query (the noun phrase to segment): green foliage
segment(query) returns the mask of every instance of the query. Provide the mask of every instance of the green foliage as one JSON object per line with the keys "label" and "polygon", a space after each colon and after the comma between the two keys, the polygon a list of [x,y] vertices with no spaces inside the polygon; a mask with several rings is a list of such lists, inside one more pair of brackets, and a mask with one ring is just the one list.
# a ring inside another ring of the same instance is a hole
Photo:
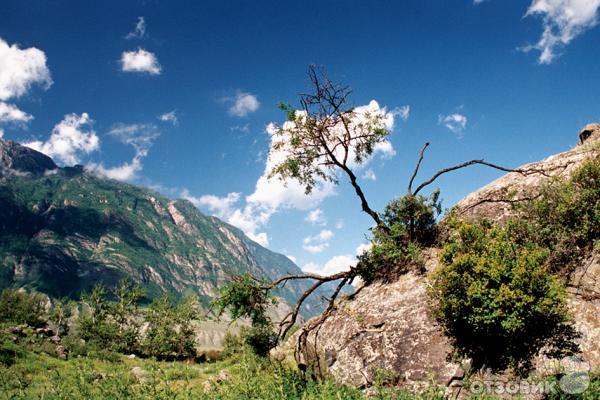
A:
{"label": "green foliage", "polygon": [[581,167],[577,169],[570,179],[556,179],[543,186],[538,198],[520,207],[524,219],[531,227],[530,232],[534,241],[552,250],[552,269],[559,270],[569,266],[583,254],[583,250],[590,249],[600,238],[600,157],[583,163]]}
{"label": "green foliage", "polygon": [[556,336],[567,332],[563,329],[569,320],[565,299],[565,291],[561,281],[551,274],[546,262],[549,256],[549,250],[529,241],[519,242],[510,225],[505,227],[486,224],[472,224],[456,222],[454,230],[442,252],[441,259],[443,266],[434,277],[431,293],[436,302],[435,311],[438,318],[448,332],[455,339],[458,350],[473,358],[477,362],[495,368],[504,368],[508,365],[526,368],[530,359],[542,346],[551,342]]}
{"label": "green foliage", "polygon": [[278,337],[270,323],[264,323],[262,324],[254,324],[243,336],[245,343],[252,348],[255,353],[259,356],[266,357],[271,349],[273,349],[278,344]]}
{"label": "green foliage", "polygon": [[264,282],[255,279],[249,274],[245,274],[235,279],[221,288],[217,299],[212,303],[216,306],[218,315],[222,315],[227,309],[230,312],[232,319],[249,318],[253,324],[261,324],[269,320],[266,313],[269,305],[276,304],[276,300],[268,291],[263,288]]}
{"label": "green foliage", "polygon": [[6,322],[16,324],[26,324],[35,327],[40,327],[44,325],[46,313],[45,308],[45,300],[42,295],[35,293],[28,293],[24,290],[8,289],[4,289],[0,294],[0,322]]}
{"label": "green foliage", "polygon": [[109,294],[105,287],[99,284],[94,287],[92,291],[82,296],[82,302],[87,306],[83,311],[83,315],[79,318],[77,331],[80,337],[97,348],[120,352],[139,352],[140,321],[138,310],[138,303],[143,296],[143,290],[139,287],[126,280],[119,282],[113,293],[114,301],[109,300]]}
{"label": "green foliage", "polygon": [[245,341],[243,337],[244,335],[244,331],[248,329],[246,327],[242,327],[239,334],[234,334],[228,330],[226,333],[223,342],[223,346],[222,357],[231,357],[243,351],[244,349]]}
{"label": "green foliage", "polygon": [[145,293],[141,286],[133,284],[131,281],[125,279],[119,282],[113,293],[116,300],[110,303],[109,311],[111,319],[117,326],[117,332],[116,341],[120,344],[116,350],[121,352],[126,351],[130,352],[138,349],[139,342],[141,319],[139,313],[138,305]]}
{"label": "green foliage", "polygon": [[367,284],[377,279],[387,281],[392,280],[412,266],[421,264],[421,247],[430,245],[436,240],[437,232],[436,218],[441,211],[441,202],[439,198],[439,191],[435,191],[430,197],[406,195],[393,200],[388,204],[381,215],[381,219],[384,225],[373,229],[372,249],[359,256],[358,273]]}
{"label": "green foliage", "polygon": [[63,335],[67,334],[69,329],[68,320],[71,317],[73,309],[75,306],[73,302],[67,299],[57,299],[53,301],[48,317],[48,320],[54,324],[57,335]]}
{"label": "green foliage", "polygon": [[278,336],[274,333],[272,324],[267,314],[268,306],[276,304],[276,298],[264,287],[264,283],[255,279],[250,275],[246,274],[235,279],[231,282],[220,289],[219,297],[212,303],[216,306],[219,317],[227,310],[229,311],[233,320],[244,318],[250,319],[252,326],[243,336],[246,343],[260,356],[266,356],[270,350],[277,345]]}
{"label": "green foliage", "polygon": [[195,336],[192,327],[192,321],[197,315],[197,303],[195,299],[191,297],[187,298],[182,302],[178,303],[170,296],[164,295],[155,300],[150,306],[146,315],[146,320],[148,323],[148,328],[143,341],[143,350],[146,355],[155,357],[161,360],[168,360],[194,358],[196,357],[195,342]]}
{"label": "green foliage", "polygon": [[351,175],[349,163],[360,165],[373,154],[376,145],[385,141],[389,133],[386,127],[386,114],[378,110],[361,110],[360,113],[349,105],[350,90],[327,79],[324,72],[311,66],[309,70],[313,93],[301,95],[302,110],[296,110],[289,104],[280,104],[279,108],[286,114],[286,121],[280,126],[273,126],[273,150],[282,152],[286,157],[274,166],[270,172],[269,177],[277,177],[283,180],[294,179],[304,187],[308,195],[320,180],[337,183],[339,178],[335,170],[340,169]]}
{"label": "green foliage", "polygon": [[436,238],[437,232],[436,218],[441,212],[440,190],[436,190],[428,197],[421,195],[416,196],[410,195],[405,195],[391,201],[386,207],[381,215],[381,218],[385,225],[391,229],[391,239],[399,243],[415,242],[425,246],[433,244]]}

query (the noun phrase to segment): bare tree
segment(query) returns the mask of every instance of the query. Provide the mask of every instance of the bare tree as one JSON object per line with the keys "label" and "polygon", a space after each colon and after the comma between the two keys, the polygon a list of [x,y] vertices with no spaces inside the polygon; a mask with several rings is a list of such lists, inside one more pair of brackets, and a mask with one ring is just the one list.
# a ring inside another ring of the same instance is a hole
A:
{"label": "bare tree", "polygon": [[288,113],[288,121],[275,129],[273,151],[286,153],[286,158],[271,170],[270,177],[277,177],[284,180],[291,178],[296,180],[304,186],[307,194],[311,192],[319,180],[339,183],[339,172],[346,175],[360,200],[362,209],[366,213],[380,226],[381,222],[378,214],[370,206],[354,172],[351,167],[362,163],[372,155],[377,145],[386,141],[389,132],[386,126],[386,114],[380,110],[357,110],[349,105],[350,87],[332,82],[328,77],[324,70],[315,66],[310,66],[308,74],[313,91],[300,95],[301,110],[296,110],[288,105],[280,105]]}

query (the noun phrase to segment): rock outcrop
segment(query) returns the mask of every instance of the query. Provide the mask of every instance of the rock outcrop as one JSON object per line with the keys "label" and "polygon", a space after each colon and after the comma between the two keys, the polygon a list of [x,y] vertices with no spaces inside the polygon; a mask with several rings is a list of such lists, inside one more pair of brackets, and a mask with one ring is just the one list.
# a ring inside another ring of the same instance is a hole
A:
{"label": "rock outcrop", "polygon": [[19,144],[13,141],[8,141],[0,140],[0,177],[7,172],[20,173],[25,173],[42,174],[48,171],[56,170],[58,167],[51,158],[41,153]]}
{"label": "rock outcrop", "polygon": [[[430,249],[426,258],[426,275],[412,270],[392,283],[376,283],[362,288],[349,300],[343,300],[337,309],[318,331],[318,337],[311,333],[308,342],[314,355],[314,344],[317,343],[317,353],[321,355],[318,366],[322,374],[330,374],[341,383],[366,389],[374,383],[379,372],[394,372],[393,383],[415,389],[419,389],[433,381],[443,385],[450,384],[453,380],[462,378],[465,372],[460,364],[449,360],[453,350],[450,342],[432,315],[430,301],[427,291],[427,277],[437,266],[438,252]],[[294,346],[295,337],[285,345]],[[289,346],[283,351],[288,354],[292,352]]]}
{"label": "rock outcrop", "polygon": [[569,177],[583,161],[600,154],[600,124],[589,124],[579,133],[580,143],[572,149],[549,157],[541,161],[525,164],[517,169],[530,172],[524,174],[515,172],[507,174],[497,179],[480,189],[472,193],[457,203],[455,210],[460,217],[470,220],[480,218],[485,218],[493,220],[499,220],[511,215],[514,202],[535,197],[540,186],[545,180],[554,177]]}
{"label": "rock outcrop", "polygon": [[[363,288],[350,298],[341,300],[332,314],[319,329],[317,339],[312,332],[308,339],[312,361],[319,355],[318,367],[340,382],[357,387],[367,388],[372,385],[378,370],[393,371],[396,385],[414,388],[434,383],[447,387],[450,394],[457,395],[462,385],[462,379],[468,368],[468,363],[461,364],[452,360],[453,349],[450,341],[431,314],[427,289],[431,273],[438,267],[437,249],[429,249],[427,253],[426,273],[409,272],[393,283],[373,284]],[[457,204],[456,211],[464,219],[486,218],[499,221],[512,213],[511,203],[516,200],[535,196],[541,183],[554,176],[568,176],[585,160],[600,154],[600,124],[587,125],[580,135],[580,144],[570,150],[524,166],[519,169],[539,172],[525,174],[509,173],[468,196]],[[569,278],[569,306],[575,318],[575,327],[582,335],[578,341],[585,361],[595,369],[600,368],[600,256],[591,254]],[[535,360],[539,373],[554,372],[551,361],[540,356]],[[296,338],[292,337],[280,351],[290,356]]]}

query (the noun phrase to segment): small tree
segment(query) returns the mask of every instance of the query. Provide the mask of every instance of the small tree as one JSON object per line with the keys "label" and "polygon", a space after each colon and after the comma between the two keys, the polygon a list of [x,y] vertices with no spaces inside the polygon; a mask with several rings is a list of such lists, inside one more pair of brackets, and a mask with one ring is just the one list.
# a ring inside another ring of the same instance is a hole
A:
{"label": "small tree", "polygon": [[439,191],[434,191],[430,197],[409,195],[402,196],[391,201],[385,208],[381,216],[383,226],[373,227],[372,247],[358,257],[357,273],[367,285],[376,280],[391,281],[415,266],[422,270],[421,248],[427,246],[433,244],[437,236],[437,229],[436,218],[441,212],[441,203],[439,197]]}
{"label": "small tree", "polygon": [[119,351],[134,351],[138,349],[140,332],[141,320],[138,305],[145,292],[141,286],[135,284],[129,280],[125,279],[119,282],[113,292],[116,300],[110,304],[110,308],[109,312],[117,327],[117,343],[119,343]]}
{"label": "small tree", "polygon": [[0,295],[0,322],[7,322],[19,324],[26,324],[35,327],[39,327],[45,325],[46,312],[45,309],[45,300],[43,296],[37,293],[28,293],[24,290],[10,289],[4,289]]}
{"label": "small tree", "polygon": [[268,177],[277,177],[282,180],[293,179],[303,185],[307,194],[311,193],[319,180],[339,183],[339,172],[346,175],[360,200],[362,208],[379,226],[381,222],[378,213],[372,210],[352,168],[361,164],[371,156],[378,145],[385,142],[389,133],[387,126],[388,115],[378,108],[362,108],[358,110],[349,104],[350,87],[332,82],[321,68],[310,66],[308,72],[309,78],[314,89],[311,93],[300,94],[301,110],[295,110],[292,106],[283,104],[279,107],[286,112],[288,120],[281,126],[275,126],[272,152],[282,154],[284,158],[275,164]]}
{"label": "small tree", "polygon": [[183,302],[177,303],[170,295],[165,294],[154,301],[150,306],[146,314],[146,320],[148,324],[148,328],[143,341],[143,348],[145,354],[161,359],[168,360],[192,358],[196,356],[195,337],[192,327],[192,320],[196,318],[197,314],[197,303],[195,299],[191,297],[186,298]]}
{"label": "small tree", "polygon": [[49,315],[49,320],[54,324],[55,328],[55,333],[62,336],[67,333],[69,329],[68,320],[71,316],[74,305],[73,302],[67,299],[56,299],[53,303]]}
{"label": "small tree", "polygon": [[277,336],[274,332],[273,324],[267,313],[268,306],[276,304],[276,299],[263,287],[265,283],[257,280],[248,274],[237,277],[235,276],[232,283],[221,288],[219,296],[213,303],[217,310],[217,315],[221,316],[228,308],[233,320],[241,318],[248,318],[253,326],[244,333],[244,340],[258,355],[265,356],[277,343]]}
{"label": "small tree", "polygon": [[141,318],[138,308],[138,303],[143,296],[144,290],[140,287],[127,280],[122,280],[117,285],[111,296],[116,300],[110,300],[108,291],[103,285],[99,284],[94,287],[91,292],[82,295],[82,301],[87,307],[79,320],[78,329],[79,335],[85,340],[101,348],[121,352],[137,352],[139,347],[140,326]]}

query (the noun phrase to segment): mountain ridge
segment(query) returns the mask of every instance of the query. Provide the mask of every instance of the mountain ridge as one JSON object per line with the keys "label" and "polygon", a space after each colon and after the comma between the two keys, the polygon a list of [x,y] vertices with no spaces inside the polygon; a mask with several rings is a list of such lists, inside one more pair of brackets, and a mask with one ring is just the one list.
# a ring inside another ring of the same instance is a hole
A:
{"label": "mountain ridge", "polygon": [[[182,199],[173,200],[146,188],[100,177],[85,171],[82,166],[59,167],[47,156],[17,143],[0,140],[0,270],[0,287],[16,286],[37,290],[56,297],[77,297],[99,281],[111,287],[118,279],[126,277],[145,286],[151,299],[160,293],[170,292],[181,296],[190,293],[199,294],[206,304],[217,295],[218,287],[230,280],[232,276],[248,272],[258,278],[272,280],[282,275],[302,272],[288,257],[271,251],[252,241],[240,230],[214,217],[203,214],[189,201]],[[307,283],[292,282],[277,293],[290,305],[307,287]],[[319,310],[319,300],[314,300],[303,311],[307,316]]]}

